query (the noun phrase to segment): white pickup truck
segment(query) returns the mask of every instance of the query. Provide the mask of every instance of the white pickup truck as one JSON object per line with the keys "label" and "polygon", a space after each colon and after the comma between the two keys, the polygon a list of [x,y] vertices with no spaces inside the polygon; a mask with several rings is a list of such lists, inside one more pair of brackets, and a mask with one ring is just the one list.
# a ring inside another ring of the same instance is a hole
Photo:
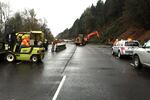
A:
{"label": "white pickup truck", "polygon": [[150,67],[150,40],[144,44],[142,48],[138,48],[134,49],[133,56],[133,60],[134,66],[137,70],[138,69],[142,68],[142,65],[145,65]]}
{"label": "white pickup truck", "polygon": [[120,59],[121,57],[126,55],[127,56],[132,56],[133,55],[133,51],[134,49],[139,47],[139,42],[136,40],[130,40],[132,41],[125,40],[121,40],[119,41],[115,44],[114,45],[112,48],[112,55],[117,54],[117,55]]}

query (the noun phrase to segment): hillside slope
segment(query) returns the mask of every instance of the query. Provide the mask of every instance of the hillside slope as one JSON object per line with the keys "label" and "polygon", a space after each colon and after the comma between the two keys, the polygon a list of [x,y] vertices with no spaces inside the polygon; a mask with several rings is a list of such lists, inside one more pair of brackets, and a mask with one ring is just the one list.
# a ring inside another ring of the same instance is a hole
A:
{"label": "hillside slope", "polygon": [[128,39],[129,38],[140,41],[142,44],[148,40],[150,39],[150,30],[147,30],[147,31],[143,29],[131,28],[129,28],[129,29],[118,37],[118,38],[123,39]]}
{"label": "hillside slope", "polygon": [[100,0],[99,0],[96,6],[92,6],[86,9],[83,13],[80,18],[77,18],[73,25],[70,29],[67,29],[62,32],[58,35],[58,38],[74,38],[79,34],[85,34],[85,35],[92,32],[96,30],[101,33],[102,32],[103,33],[99,42],[104,43],[108,43],[112,42],[118,38],[126,39],[130,37],[131,38],[136,39],[142,42],[144,42],[149,39],[150,39],[149,34],[150,34],[149,29],[150,31],[150,0],[106,0],[106,2],[105,3]]}

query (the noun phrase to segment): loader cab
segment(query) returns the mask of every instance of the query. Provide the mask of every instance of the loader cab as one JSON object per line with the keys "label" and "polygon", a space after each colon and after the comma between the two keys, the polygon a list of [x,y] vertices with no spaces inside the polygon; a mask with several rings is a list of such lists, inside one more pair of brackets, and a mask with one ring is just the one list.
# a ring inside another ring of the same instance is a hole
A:
{"label": "loader cab", "polygon": [[78,35],[75,40],[75,44],[78,45],[85,45],[86,43],[86,41],[84,41],[84,34],[78,34]]}
{"label": "loader cab", "polygon": [[29,61],[36,62],[44,58],[44,52],[45,50],[43,46],[44,38],[44,33],[41,31],[32,31],[30,32],[20,32],[16,33],[16,41],[14,45],[12,50],[8,50],[7,54],[6,55],[6,59],[8,62],[12,62],[16,60],[20,60]]}
{"label": "loader cab", "polygon": [[33,46],[38,47],[42,47],[44,43],[44,33],[41,31],[31,31],[30,36],[30,45]]}

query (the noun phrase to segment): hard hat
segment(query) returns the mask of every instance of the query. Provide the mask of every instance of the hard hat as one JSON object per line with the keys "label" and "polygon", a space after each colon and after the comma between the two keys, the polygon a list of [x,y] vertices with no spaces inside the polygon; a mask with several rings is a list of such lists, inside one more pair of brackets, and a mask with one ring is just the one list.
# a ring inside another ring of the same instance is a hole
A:
{"label": "hard hat", "polygon": [[23,34],[22,39],[25,39],[25,36]]}
{"label": "hard hat", "polygon": [[29,38],[31,36],[28,34],[24,34],[22,37],[22,39]]}

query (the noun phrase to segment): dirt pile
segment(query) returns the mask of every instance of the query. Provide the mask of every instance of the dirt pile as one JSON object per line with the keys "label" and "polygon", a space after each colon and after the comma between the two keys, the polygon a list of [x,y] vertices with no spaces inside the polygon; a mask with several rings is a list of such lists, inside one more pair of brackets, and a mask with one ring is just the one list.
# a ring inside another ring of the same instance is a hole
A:
{"label": "dirt pile", "polygon": [[129,38],[140,41],[142,44],[148,40],[150,40],[150,30],[139,29],[135,28],[131,28],[129,29],[118,37],[120,39],[128,39]]}

